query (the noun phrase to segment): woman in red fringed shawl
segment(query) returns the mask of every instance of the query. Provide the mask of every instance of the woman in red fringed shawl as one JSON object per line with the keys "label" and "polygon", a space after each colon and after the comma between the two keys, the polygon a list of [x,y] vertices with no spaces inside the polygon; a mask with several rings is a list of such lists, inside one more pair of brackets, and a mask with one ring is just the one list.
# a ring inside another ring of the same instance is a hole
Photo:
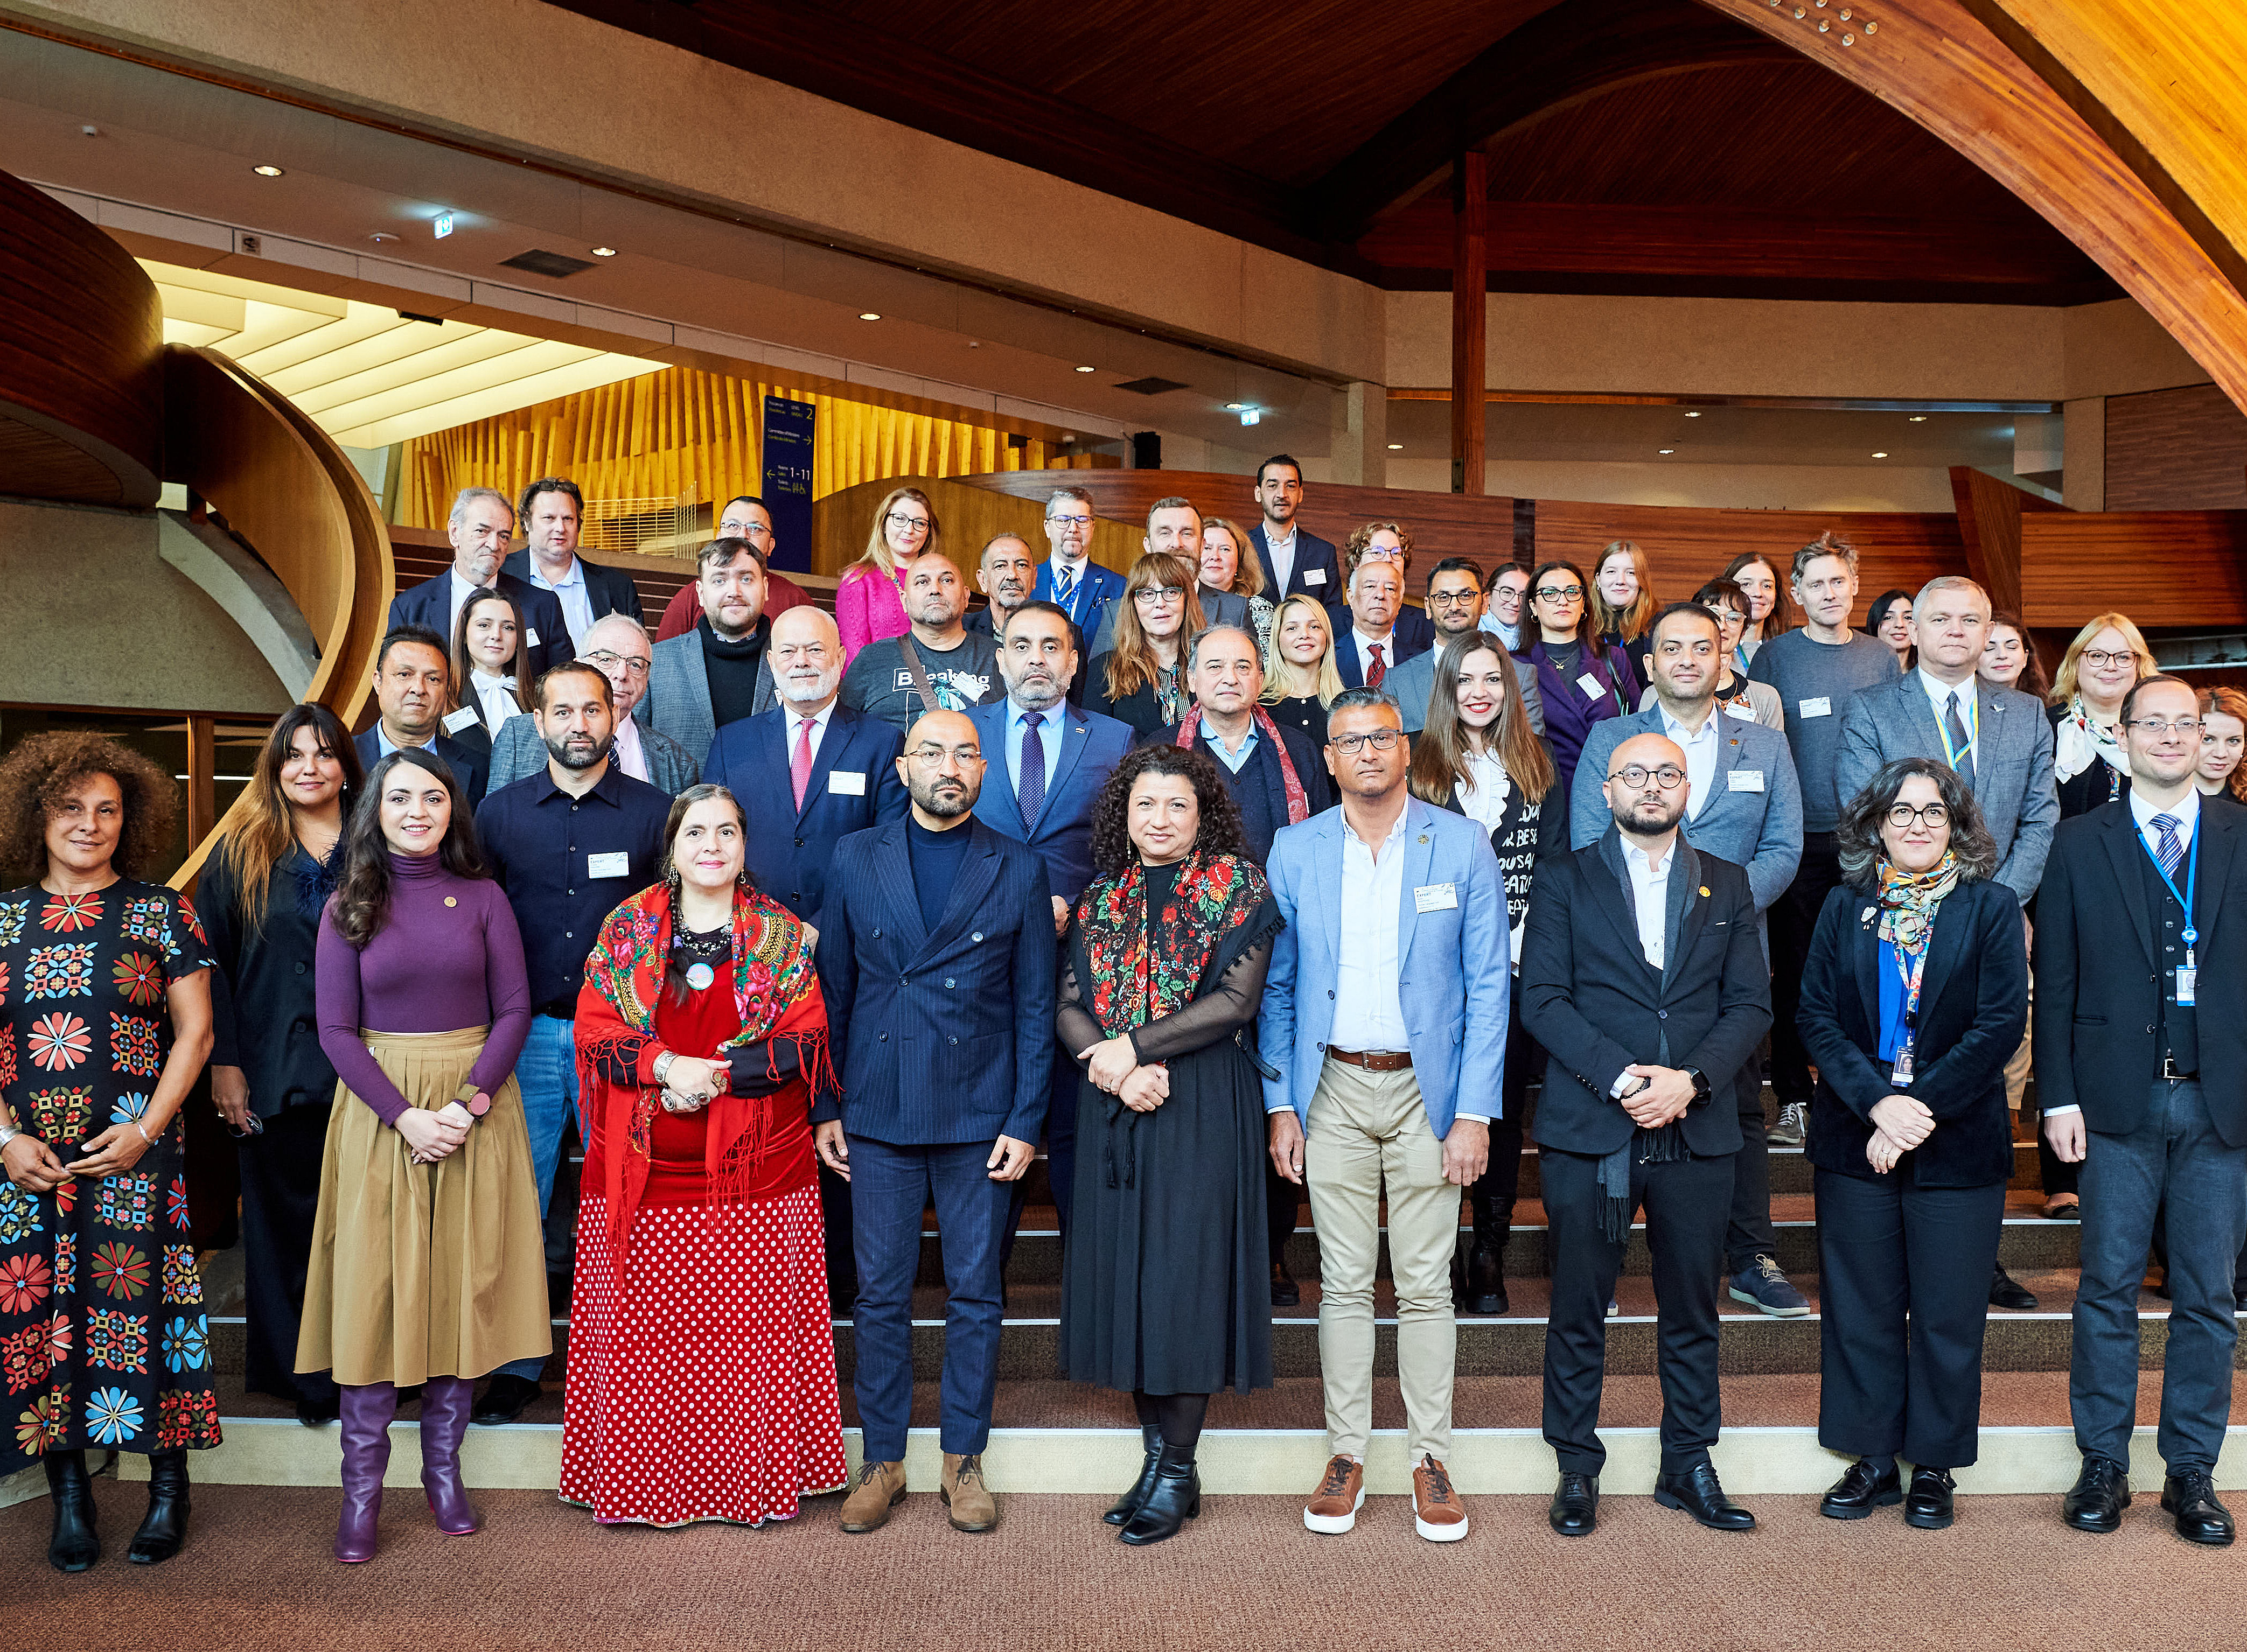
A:
{"label": "woman in red fringed shawl", "polygon": [[785,909],[748,886],[743,864],[745,816],[723,787],[690,787],[670,811],[666,878],[611,914],[588,960],[575,1026],[580,1086],[591,1135],[584,1164],[559,1494],[603,1521],[674,1526],[707,1519],[748,1524],[793,1517],[802,1495],[839,1488],[846,1478],[809,1108],[813,1092],[836,1084],[810,931]]}

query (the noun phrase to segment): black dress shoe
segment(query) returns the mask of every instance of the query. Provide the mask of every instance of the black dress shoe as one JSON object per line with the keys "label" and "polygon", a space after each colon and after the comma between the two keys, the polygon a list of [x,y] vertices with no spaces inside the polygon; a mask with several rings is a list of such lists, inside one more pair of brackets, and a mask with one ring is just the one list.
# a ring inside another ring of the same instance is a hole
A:
{"label": "black dress shoe", "polygon": [[149,1498],[146,1515],[128,1549],[128,1561],[137,1565],[154,1565],[174,1556],[183,1542],[190,1511],[185,1448],[174,1448],[150,1453]]}
{"label": "black dress shoe", "polygon": [[1908,1525],[1920,1529],[1935,1530],[1947,1529],[1954,1521],[1953,1496],[1956,1484],[1947,1470],[1919,1465],[1916,1468],[1905,1503],[1904,1519]]}
{"label": "black dress shoe", "polygon": [[479,1425],[492,1426],[509,1424],[516,1422],[530,1403],[540,1396],[543,1390],[539,1383],[503,1371],[491,1379],[471,1418]]}
{"label": "black dress shoe", "polygon": [[2100,1457],[2086,1457],[2078,1479],[2063,1501],[2063,1520],[2073,1528],[2092,1533],[2110,1533],[2120,1529],[2121,1513],[2132,1502],[2126,1469],[2121,1464]]}
{"label": "black dress shoe", "polygon": [[1904,1500],[1899,1470],[1892,1464],[1885,1472],[1876,1472],[1861,1459],[1850,1466],[1822,1498],[1819,1512],[1827,1518],[1842,1520],[1856,1520],[1867,1518],[1877,1508],[1893,1505]]}
{"label": "black dress shoe", "polygon": [[1177,1534],[1187,1520],[1198,1517],[1200,1489],[1193,1447],[1161,1446],[1157,1473],[1148,1496],[1118,1533],[1119,1540],[1127,1546],[1142,1546],[1163,1541]]}
{"label": "black dress shoe", "polygon": [[1989,1300],[1991,1306],[2012,1311],[2033,1311],[2039,1307],[2039,1298],[2013,1280],[2001,1264],[1993,1264],[1993,1273],[1989,1294]]}
{"label": "black dress shoe", "polygon": [[1273,1307],[1294,1307],[1299,1305],[1301,1299],[1300,1288],[1288,1272],[1284,1261],[1277,1259],[1271,1264],[1270,1300]]}
{"label": "black dress shoe", "polygon": [[48,1560],[57,1570],[75,1573],[89,1569],[100,1557],[100,1543],[95,1526],[96,1512],[84,1451],[48,1451],[44,1461],[52,1505],[52,1524]]}
{"label": "black dress shoe", "polygon": [[1755,1516],[1726,1498],[1713,1466],[1704,1460],[1683,1474],[1659,1474],[1654,1498],[1662,1506],[1685,1510],[1702,1526],[1714,1530],[1745,1532],[1755,1528]]}
{"label": "black dress shoe", "polygon": [[2162,1508],[2174,1516],[2177,1533],[2191,1542],[2215,1546],[2229,1546],[2235,1541],[2236,1531],[2232,1516],[2216,1496],[2209,1474],[2206,1471],[2194,1470],[2166,1477],[2161,1500]]}
{"label": "black dress shoe", "polygon": [[1595,1527],[1599,1493],[1598,1477],[1574,1472],[1561,1472],[1547,1515],[1553,1531],[1565,1538],[1589,1534]]}
{"label": "black dress shoe", "polygon": [[297,1420],[305,1427],[321,1427],[336,1422],[339,1416],[340,1396],[331,1389],[325,1396],[312,1397],[299,1396],[295,1410]]}
{"label": "black dress shoe", "polygon": [[1485,1244],[1479,1238],[1471,1247],[1465,1270],[1465,1280],[1460,1310],[1473,1316],[1504,1315],[1511,1307],[1504,1280],[1502,1249]]}

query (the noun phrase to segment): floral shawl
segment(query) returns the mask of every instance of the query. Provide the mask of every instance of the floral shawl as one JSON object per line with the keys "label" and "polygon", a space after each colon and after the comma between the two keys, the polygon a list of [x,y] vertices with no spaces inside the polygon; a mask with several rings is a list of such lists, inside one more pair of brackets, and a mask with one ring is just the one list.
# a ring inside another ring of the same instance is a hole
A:
{"label": "floral shawl", "polygon": [[[639,1057],[652,1041],[671,938],[672,905],[666,885],[659,884],[632,898],[610,914],[588,959],[577,1009],[576,1034],[580,1088],[605,1148],[609,1239],[619,1259],[627,1249],[631,1224],[652,1169],[651,1138],[660,1087],[641,1087],[636,1075]],[[809,931],[788,911],[761,893],[737,889],[733,911],[734,1000],[741,1024],[724,1048],[762,1043],[793,1043],[801,1080],[816,1092],[837,1087],[829,1053],[827,1021]],[[712,1204],[739,1203],[762,1149],[775,1097],[727,1095],[711,1102],[706,1164]]]}
{"label": "floral shawl", "polygon": [[1226,853],[1206,857],[1197,849],[1180,864],[1168,900],[1151,926],[1145,907],[1145,869],[1136,858],[1123,871],[1095,880],[1081,899],[1076,914],[1090,979],[1081,985],[1087,1007],[1107,1036],[1115,1037],[1178,1011],[1191,1002],[1212,957],[1254,918],[1269,893],[1265,874],[1246,857]]}
{"label": "floral shawl", "polygon": [[1882,858],[1880,866],[1880,914],[1877,935],[1905,957],[1916,956],[1925,950],[1942,901],[1956,888],[1962,871],[1954,852],[1946,850],[1941,861],[1923,873],[1904,873]]}

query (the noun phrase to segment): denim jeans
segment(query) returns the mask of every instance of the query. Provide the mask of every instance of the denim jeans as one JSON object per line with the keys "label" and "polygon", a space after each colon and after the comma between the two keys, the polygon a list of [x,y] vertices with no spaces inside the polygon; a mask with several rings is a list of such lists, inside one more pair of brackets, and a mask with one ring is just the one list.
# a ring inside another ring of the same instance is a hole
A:
{"label": "denim jeans", "polygon": [[[571,1115],[577,1115],[581,1141],[588,1133],[579,1109],[579,1089],[574,1048],[574,1024],[535,1013],[514,1073],[522,1093],[542,1214],[550,1207],[565,1130]],[[499,1372],[537,1382],[546,1362],[534,1357],[500,1367]]]}

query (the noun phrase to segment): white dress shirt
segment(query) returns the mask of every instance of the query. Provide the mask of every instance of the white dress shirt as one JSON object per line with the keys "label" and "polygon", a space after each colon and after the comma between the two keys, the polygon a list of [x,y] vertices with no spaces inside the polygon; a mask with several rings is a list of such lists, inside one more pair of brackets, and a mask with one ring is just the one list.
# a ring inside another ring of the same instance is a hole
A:
{"label": "white dress shirt", "polygon": [[470,674],[470,686],[475,696],[478,709],[488,732],[495,736],[509,718],[524,714],[517,697],[517,679],[513,676],[501,677],[472,668]]}
{"label": "white dress shirt", "polygon": [[812,764],[816,766],[837,699],[830,699],[826,706],[805,719],[793,705],[782,701],[785,712],[784,742],[787,759],[792,765],[802,723],[807,720],[811,724],[810,744]]}
{"label": "white dress shirt", "polygon": [[1286,595],[1293,570],[1297,541],[1296,529],[1291,522],[1284,540],[1276,536],[1267,520],[1264,525],[1266,545],[1275,582],[1275,602]]}
{"label": "white dress shirt", "polygon": [[1930,674],[1922,666],[1914,672],[1923,691],[1927,694],[1938,730],[1947,731],[1949,713],[1954,693],[1957,695],[1958,712],[1969,736],[1967,753],[1976,761],[1978,776],[1978,676],[1970,676],[1955,688]]}
{"label": "white dress shirt", "polygon": [[1685,754],[1690,792],[1687,808],[1688,818],[1697,819],[1713,795],[1722,742],[1720,712],[1712,705],[1697,734],[1689,734],[1664,707],[1661,713],[1664,734],[1680,747]]}
{"label": "white dress shirt", "polygon": [[1377,645],[1382,649],[1384,674],[1398,665],[1393,625],[1387,635],[1377,638],[1369,637],[1354,625],[1349,637],[1356,649],[1362,681],[1369,681],[1371,659],[1370,648]]}
{"label": "white dress shirt", "polygon": [[535,553],[530,557],[531,582],[536,587],[555,593],[575,651],[584,648],[585,637],[595,622],[581,558],[572,556],[569,572],[558,582],[551,581],[541,571]]}
{"label": "white dress shirt", "polygon": [[652,784],[644,746],[641,741],[635,720],[629,713],[619,713],[616,722],[611,754],[625,774],[632,778]]}
{"label": "white dress shirt", "polygon": [[1337,943],[1335,1007],[1328,1040],[1330,1047],[1353,1052],[1404,1052],[1410,1049],[1399,991],[1404,839],[1409,810],[1401,809],[1377,857],[1344,819],[1340,927]]}
{"label": "white dress shirt", "polygon": [[1631,882],[1639,939],[1645,961],[1656,971],[1664,968],[1667,891],[1670,871],[1676,862],[1676,840],[1674,836],[1659,864],[1646,850],[1626,841],[1623,849],[1624,862]]}
{"label": "white dress shirt", "polygon": [[1496,752],[1485,749],[1472,753],[1468,758],[1469,778],[1454,785],[1454,800],[1462,812],[1488,833],[1499,827],[1512,791],[1512,782]]}

